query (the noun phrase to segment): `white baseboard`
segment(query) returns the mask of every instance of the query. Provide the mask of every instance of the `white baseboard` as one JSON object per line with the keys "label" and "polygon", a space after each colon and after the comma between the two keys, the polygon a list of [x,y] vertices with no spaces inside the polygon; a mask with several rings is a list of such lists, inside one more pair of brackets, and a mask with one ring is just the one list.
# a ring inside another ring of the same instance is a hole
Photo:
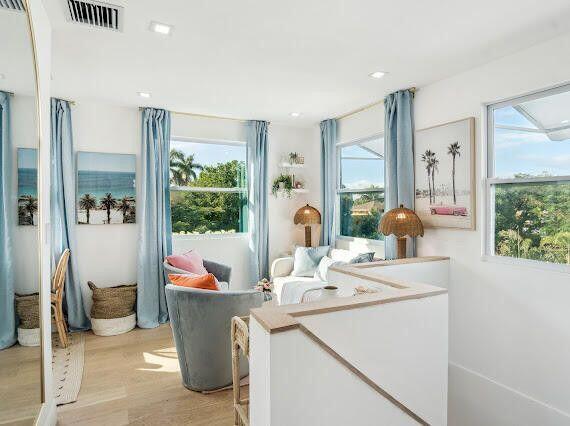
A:
{"label": "white baseboard", "polygon": [[499,426],[570,426],[570,414],[469,369],[457,364],[449,362],[449,391],[448,426],[486,426],[490,425]]}
{"label": "white baseboard", "polygon": [[55,426],[57,421],[57,413],[56,408],[55,401],[52,400],[51,402],[45,403],[41,406],[39,414],[35,423],[35,426]]}

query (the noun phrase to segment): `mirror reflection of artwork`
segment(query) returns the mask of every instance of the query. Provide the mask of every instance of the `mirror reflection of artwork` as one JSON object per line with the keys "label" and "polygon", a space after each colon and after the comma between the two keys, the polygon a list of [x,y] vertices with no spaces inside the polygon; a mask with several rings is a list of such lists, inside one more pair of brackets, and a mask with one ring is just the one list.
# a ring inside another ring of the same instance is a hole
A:
{"label": "mirror reflection of artwork", "polygon": [[37,149],[25,148],[18,148],[17,153],[17,162],[18,168],[17,172],[18,178],[18,225],[37,225],[38,206],[37,185]]}
{"label": "mirror reflection of artwork", "polygon": [[421,130],[416,133],[414,145],[415,181],[415,210],[426,227],[438,227],[474,229],[475,225],[474,211],[475,207],[474,134],[474,118],[466,119]]}
{"label": "mirror reflection of artwork", "polygon": [[131,154],[115,154],[84,152],[79,152],[77,158],[77,224],[111,224],[136,223],[136,188],[135,184],[136,168],[136,156]]}

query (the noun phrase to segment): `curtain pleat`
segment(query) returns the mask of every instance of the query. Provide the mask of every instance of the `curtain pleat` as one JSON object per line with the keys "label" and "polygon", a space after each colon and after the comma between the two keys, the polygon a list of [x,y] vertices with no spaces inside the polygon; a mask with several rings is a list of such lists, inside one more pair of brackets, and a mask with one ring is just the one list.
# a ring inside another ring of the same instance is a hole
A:
{"label": "curtain pleat", "polygon": [[268,141],[268,122],[262,121],[248,121],[247,128],[248,176],[248,197],[249,219],[248,227],[250,236],[249,243],[251,265],[250,270],[250,278],[254,281],[269,277],[269,269],[268,200],[268,180],[267,163]]}
{"label": "curtain pleat", "polygon": [[[390,94],[384,100],[385,112],[385,212],[397,207],[401,204],[410,209],[414,209],[414,179],[413,136],[413,93],[407,89]],[[385,238],[385,259],[396,259],[396,237],[392,235]],[[411,238],[407,246],[407,257],[415,256],[415,239]]]}
{"label": "curtain pleat", "polygon": [[15,207],[11,201],[13,164],[13,151],[11,133],[10,110],[10,103],[9,94],[0,91],[0,219],[0,349],[4,349],[13,345],[16,341],[16,323],[14,303],[14,281],[12,259],[12,240],[11,229],[15,223],[12,214]]}
{"label": "curtain pleat", "polygon": [[169,168],[171,118],[169,112],[161,109],[145,108],[142,112],[141,190],[140,202],[141,214],[137,214],[140,229],[137,277],[137,318],[138,326],[142,328],[153,328],[168,321],[168,313],[165,294],[166,276],[163,266],[163,260],[172,252],[172,233],[170,203]]}
{"label": "curtain pleat", "polygon": [[320,122],[321,138],[321,186],[322,216],[321,235],[320,244],[334,246],[336,234],[335,226],[335,222],[337,175],[337,157],[336,153],[337,149],[337,119],[329,119]]}
{"label": "curtain pleat", "polygon": [[67,322],[70,330],[85,330],[90,328],[90,322],[85,310],[77,262],[76,242],[74,229],[75,225],[75,197],[76,193],[71,111],[68,101],[51,98],[51,184],[50,201],[52,240],[52,265],[54,269],[61,255],[66,248],[71,252],[69,260],[64,291],[64,306],[67,313]]}

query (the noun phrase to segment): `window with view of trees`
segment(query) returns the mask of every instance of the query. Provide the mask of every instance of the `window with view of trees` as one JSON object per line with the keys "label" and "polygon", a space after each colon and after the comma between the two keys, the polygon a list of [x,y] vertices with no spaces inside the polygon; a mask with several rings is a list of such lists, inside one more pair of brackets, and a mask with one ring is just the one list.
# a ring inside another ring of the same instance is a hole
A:
{"label": "window with view of trees", "polygon": [[339,171],[339,184],[337,189],[338,199],[338,231],[341,236],[383,240],[383,236],[377,229],[384,210],[384,138],[377,136],[357,143],[338,145]]}
{"label": "window with view of trees", "polygon": [[494,255],[570,265],[570,86],[567,86],[488,106],[488,169],[487,190],[489,202],[489,252]]}
{"label": "window with view of trees", "polygon": [[194,140],[190,141],[171,140],[170,159],[171,209],[173,234],[184,234],[231,233],[247,231],[247,191],[246,168],[246,145],[242,143],[215,142]]}

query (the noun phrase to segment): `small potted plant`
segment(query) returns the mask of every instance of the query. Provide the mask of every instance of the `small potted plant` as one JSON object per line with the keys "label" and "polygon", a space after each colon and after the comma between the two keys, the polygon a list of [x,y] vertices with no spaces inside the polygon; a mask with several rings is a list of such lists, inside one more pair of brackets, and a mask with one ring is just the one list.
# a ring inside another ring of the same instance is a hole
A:
{"label": "small potted plant", "polygon": [[291,176],[285,174],[281,174],[273,181],[272,188],[272,194],[276,197],[279,191],[283,191],[290,198],[292,193],[293,187],[293,180]]}

